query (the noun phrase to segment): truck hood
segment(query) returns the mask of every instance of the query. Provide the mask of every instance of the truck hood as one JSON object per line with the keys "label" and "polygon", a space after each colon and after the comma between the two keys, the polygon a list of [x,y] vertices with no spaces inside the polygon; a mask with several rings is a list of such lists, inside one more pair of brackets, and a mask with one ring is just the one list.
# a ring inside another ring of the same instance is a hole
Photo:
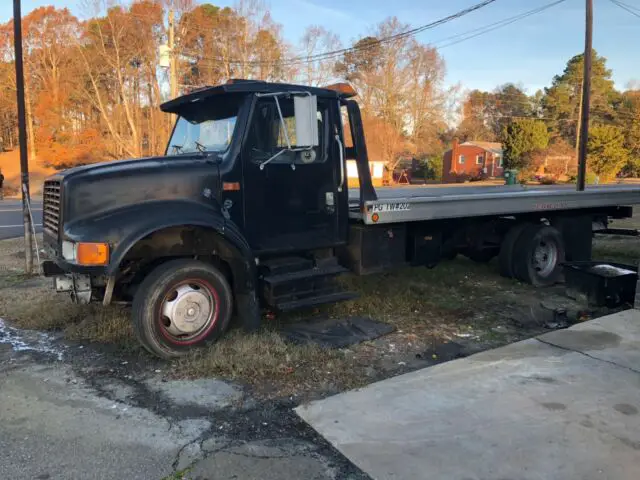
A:
{"label": "truck hood", "polygon": [[102,174],[110,172],[126,172],[132,169],[137,170],[141,168],[158,167],[163,168],[172,162],[182,162],[200,160],[204,156],[195,154],[193,155],[155,156],[136,159],[129,159],[109,161],[95,163],[69,168],[58,173],[55,177],[67,179],[80,175],[86,174],[91,175]]}
{"label": "truck hood", "polygon": [[77,167],[64,171],[54,177],[61,181],[63,205],[63,216],[65,223],[99,215],[130,206],[148,202],[173,200],[188,201],[211,204],[219,194],[219,171],[216,157],[197,154],[155,157],[101,163]]}

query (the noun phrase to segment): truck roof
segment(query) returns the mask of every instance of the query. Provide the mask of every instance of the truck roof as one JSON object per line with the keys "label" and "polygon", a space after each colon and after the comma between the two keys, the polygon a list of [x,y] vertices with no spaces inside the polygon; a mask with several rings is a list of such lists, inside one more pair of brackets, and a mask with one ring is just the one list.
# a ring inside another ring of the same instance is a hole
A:
{"label": "truck roof", "polygon": [[213,96],[230,93],[265,93],[288,92],[308,92],[319,97],[332,98],[348,98],[357,94],[352,89],[349,91],[342,90],[338,87],[333,87],[323,88],[300,85],[282,83],[268,82],[256,80],[230,80],[227,83],[215,86],[209,86],[201,88],[161,104],[161,110],[170,113],[176,113],[183,105],[199,101]]}

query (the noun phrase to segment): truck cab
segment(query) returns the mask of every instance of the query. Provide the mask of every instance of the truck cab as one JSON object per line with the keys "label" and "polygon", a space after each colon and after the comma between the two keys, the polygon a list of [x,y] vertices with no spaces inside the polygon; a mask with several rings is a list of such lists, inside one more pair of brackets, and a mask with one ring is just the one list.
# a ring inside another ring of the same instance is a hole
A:
{"label": "truck cab", "polygon": [[[73,168],[46,179],[44,186],[43,226],[45,247],[49,260],[44,263],[45,274],[54,277],[56,291],[69,292],[77,302],[133,302],[133,324],[139,340],[150,352],[165,358],[180,356],[193,346],[215,341],[227,328],[234,314],[249,329],[259,325],[261,307],[284,310],[353,298],[353,293],[341,291],[332,278],[346,270],[336,254],[348,244],[350,210],[346,176],[346,157],[357,159],[363,199],[376,197],[370,179],[361,120],[353,89],[345,83],[325,89],[257,81],[235,80],[222,85],[200,89],[161,105],[162,110],[178,117],[163,156],[102,163]],[[352,146],[346,147],[343,120],[348,119]]]}

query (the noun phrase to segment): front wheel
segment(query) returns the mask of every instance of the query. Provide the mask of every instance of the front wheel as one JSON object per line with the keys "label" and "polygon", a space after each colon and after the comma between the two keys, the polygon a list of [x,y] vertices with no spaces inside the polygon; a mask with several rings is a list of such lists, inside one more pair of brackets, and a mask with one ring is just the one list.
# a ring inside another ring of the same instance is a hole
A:
{"label": "front wheel", "polygon": [[232,315],[232,291],[224,275],[212,265],[198,261],[185,259],[179,259],[166,262],[155,269],[143,280],[135,295],[133,305],[133,326],[137,338],[148,351],[164,359],[170,359],[185,355],[193,347],[200,346],[216,340],[227,328]]}

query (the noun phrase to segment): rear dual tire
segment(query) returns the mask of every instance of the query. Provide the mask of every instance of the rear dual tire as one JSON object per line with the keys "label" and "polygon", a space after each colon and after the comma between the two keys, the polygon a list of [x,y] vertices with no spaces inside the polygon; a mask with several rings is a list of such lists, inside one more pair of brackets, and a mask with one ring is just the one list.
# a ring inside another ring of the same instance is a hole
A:
{"label": "rear dual tire", "polygon": [[223,274],[210,264],[188,259],[178,259],[169,261],[157,267],[143,280],[135,295],[133,305],[133,325],[136,336],[140,342],[150,353],[165,359],[172,359],[185,355],[195,347],[202,346],[215,341],[225,332],[231,319],[233,302],[231,287]]}
{"label": "rear dual tire", "polygon": [[503,276],[517,279],[523,282],[539,287],[553,285],[560,280],[562,273],[562,264],[565,260],[565,248],[562,236],[556,228],[543,224],[530,224],[525,223],[513,226],[503,240],[500,253],[500,271]]}

